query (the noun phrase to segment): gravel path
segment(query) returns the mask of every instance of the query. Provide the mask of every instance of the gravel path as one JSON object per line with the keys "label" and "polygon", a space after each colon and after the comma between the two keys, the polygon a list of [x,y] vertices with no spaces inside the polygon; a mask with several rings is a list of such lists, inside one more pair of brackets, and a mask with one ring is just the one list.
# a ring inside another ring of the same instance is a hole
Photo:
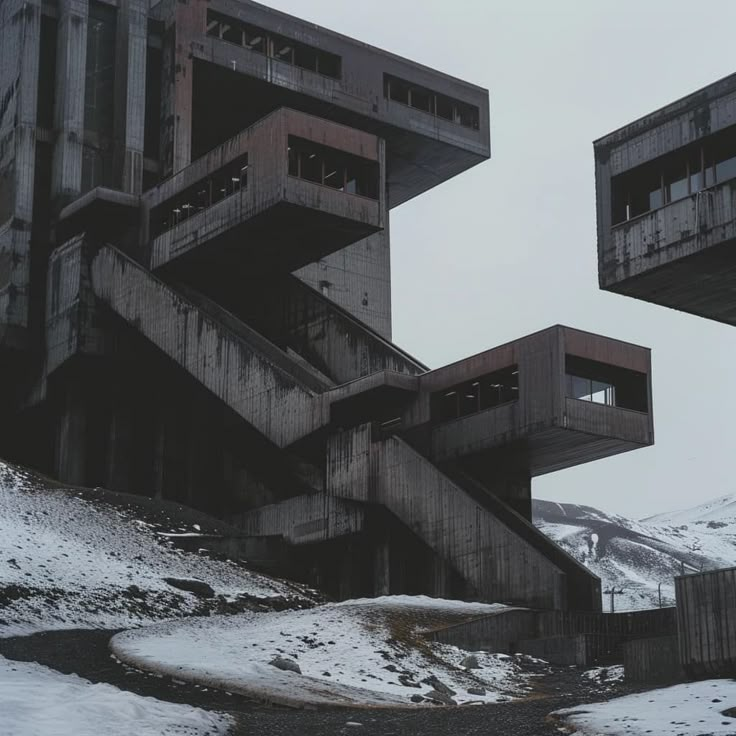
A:
{"label": "gravel path", "polygon": [[559,728],[545,719],[552,710],[607,699],[632,692],[633,688],[620,684],[605,688],[582,677],[579,669],[553,668],[552,672],[537,679],[534,693],[526,700],[500,704],[459,708],[420,708],[412,710],[295,710],[267,707],[240,696],[184,684],[139,672],[119,663],[111,657],[107,645],[113,632],[82,630],[47,632],[30,636],[0,639],[0,656],[21,661],[34,661],[64,673],[74,673],[93,682],[106,682],[141,695],[231,713],[239,724],[232,736],[329,736],[347,734],[358,736],[545,736],[560,736]]}

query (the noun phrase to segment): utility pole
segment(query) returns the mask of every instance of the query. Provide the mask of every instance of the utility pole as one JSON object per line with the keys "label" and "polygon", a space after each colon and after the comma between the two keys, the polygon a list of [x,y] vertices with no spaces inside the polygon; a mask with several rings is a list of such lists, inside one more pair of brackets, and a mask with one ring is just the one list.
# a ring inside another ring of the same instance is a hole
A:
{"label": "utility pole", "polygon": [[615,586],[612,587],[604,591],[603,590],[603,594],[610,595],[610,612],[614,614],[615,610],[614,598],[616,595],[620,595],[624,593],[624,589],[615,589]]}

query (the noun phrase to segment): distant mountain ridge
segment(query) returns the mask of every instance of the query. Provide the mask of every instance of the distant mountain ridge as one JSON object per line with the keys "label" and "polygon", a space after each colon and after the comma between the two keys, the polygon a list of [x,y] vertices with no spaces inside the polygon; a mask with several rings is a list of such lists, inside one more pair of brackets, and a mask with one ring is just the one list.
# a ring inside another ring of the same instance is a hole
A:
{"label": "distant mountain ridge", "polygon": [[659,514],[640,520],[609,514],[590,506],[533,500],[534,524],[600,577],[605,590],[612,585],[625,591],[615,599],[616,610],[633,610],[659,606],[661,585],[662,605],[674,605],[674,575],[736,565],[736,494],[730,494],[709,501],[689,509]]}

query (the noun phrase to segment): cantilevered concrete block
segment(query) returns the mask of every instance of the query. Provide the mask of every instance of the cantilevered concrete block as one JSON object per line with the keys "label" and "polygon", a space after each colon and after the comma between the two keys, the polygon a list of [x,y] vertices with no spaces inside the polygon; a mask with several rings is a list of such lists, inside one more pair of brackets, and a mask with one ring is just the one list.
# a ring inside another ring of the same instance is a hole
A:
{"label": "cantilevered concrete block", "polygon": [[736,282],[736,132],[736,75],[732,75],[642,118],[595,142],[599,275],[601,288],[727,323],[736,324],[736,300],[732,299]]}

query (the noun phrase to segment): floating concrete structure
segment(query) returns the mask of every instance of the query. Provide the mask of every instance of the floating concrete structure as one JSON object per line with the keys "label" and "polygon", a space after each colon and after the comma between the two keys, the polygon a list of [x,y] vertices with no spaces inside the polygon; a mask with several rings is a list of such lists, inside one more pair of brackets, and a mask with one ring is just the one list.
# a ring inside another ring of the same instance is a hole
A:
{"label": "floating concrete structure", "polygon": [[642,118],[595,142],[598,231],[599,277],[601,288],[730,324],[736,324],[736,300],[732,299],[736,280],[736,257],[732,251],[736,237],[736,75],[732,75]]}
{"label": "floating concrete structure", "polygon": [[600,581],[530,524],[532,477],[653,444],[650,355],[647,349],[558,325],[433,371],[391,342],[390,210],[490,157],[488,91],[247,0],[118,0],[3,0],[0,8],[0,454],[73,483],[150,494],[197,506],[235,522],[252,538],[282,538],[293,549],[304,577],[341,597],[390,593],[426,593],[555,609],[601,610]]}

